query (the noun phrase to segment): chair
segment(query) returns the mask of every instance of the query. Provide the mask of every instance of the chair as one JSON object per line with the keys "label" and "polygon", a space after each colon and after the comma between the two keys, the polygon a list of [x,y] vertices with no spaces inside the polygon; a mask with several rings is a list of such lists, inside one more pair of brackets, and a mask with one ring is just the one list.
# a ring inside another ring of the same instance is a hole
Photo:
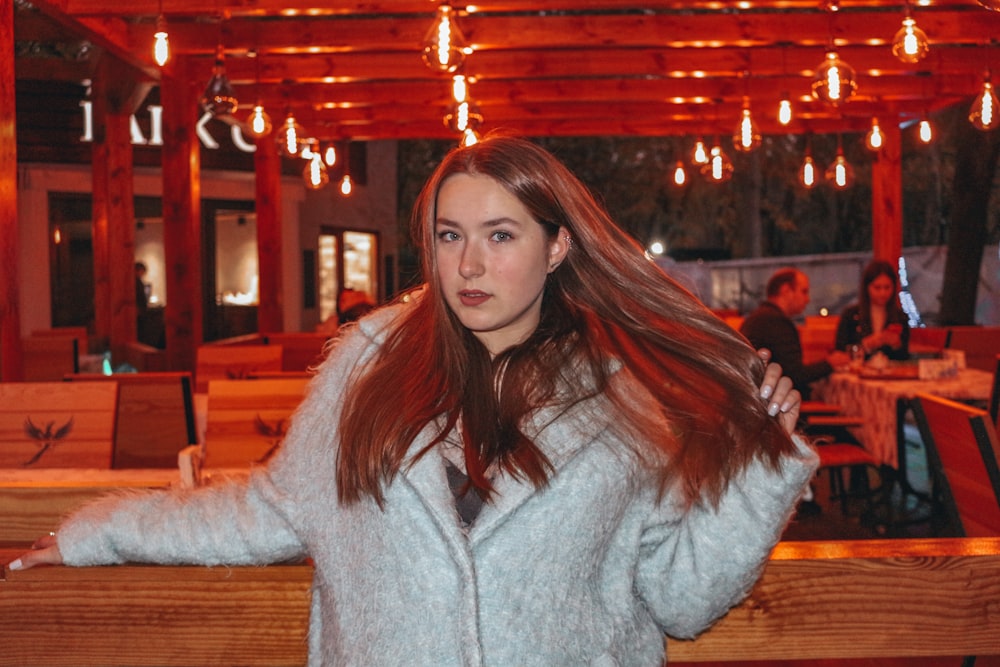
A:
{"label": "chair", "polygon": [[112,464],[112,468],[177,468],[177,455],[184,447],[197,442],[192,394],[192,382],[190,372],[150,372],[106,375],[81,374],[66,376],[66,381],[117,382],[119,394]]}
{"label": "chair", "polygon": [[70,334],[54,335],[35,335],[21,339],[24,376],[25,382],[59,382],[67,373],[75,373],[79,371],[79,342],[77,337]]}
{"label": "chair", "polygon": [[303,399],[309,378],[240,380],[214,380],[209,383],[204,453],[204,468],[241,467],[265,463],[273,454],[284,438],[289,419]]}
{"label": "chair", "polygon": [[995,363],[995,358],[1000,352],[1000,326],[954,326],[949,328],[946,344],[946,348],[965,351],[966,367],[992,371]]}
{"label": "chair", "polygon": [[969,537],[1000,536],[1000,449],[995,430],[987,411],[928,394],[918,394],[913,403],[914,414],[927,452],[935,483],[936,495],[942,496],[945,512],[951,527],[962,536]]}
{"label": "chair", "polygon": [[247,344],[249,345],[203,345],[198,347],[196,356],[195,391],[199,393],[206,393],[211,380],[243,379],[252,373],[264,371],[282,371],[283,348],[279,345]]}
{"label": "chair", "polygon": [[[879,463],[870,453],[861,446],[856,444],[837,442],[824,443],[820,438],[814,441],[820,460],[819,471],[827,470],[829,478],[831,500],[839,501],[842,514],[846,516],[850,514],[849,501],[853,495],[865,502],[865,515],[872,516],[874,509],[874,498],[881,489],[881,476]],[[860,485],[860,489],[853,492],[845,482],[843,473],[845,469],[851,470],[851,483]],[[874,470],[880,483],[873,489],[869,480],[869,473]]]}

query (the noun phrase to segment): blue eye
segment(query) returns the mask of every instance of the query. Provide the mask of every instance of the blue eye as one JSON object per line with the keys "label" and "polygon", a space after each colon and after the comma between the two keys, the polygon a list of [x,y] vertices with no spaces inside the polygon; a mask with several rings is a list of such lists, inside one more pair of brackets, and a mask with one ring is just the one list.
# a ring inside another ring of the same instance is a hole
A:
{"label": "blue eye", "polygon": [[449,230],[446,230],[437,232],[437,237],[439,241],[450,242],[456,240],[458,237],[457,233]]}
{"label": "blue eye", "polygon": [[500,242],[510,241],[513,237],[509,232],[503,231],[496,231],[492,236],[493,240]]}

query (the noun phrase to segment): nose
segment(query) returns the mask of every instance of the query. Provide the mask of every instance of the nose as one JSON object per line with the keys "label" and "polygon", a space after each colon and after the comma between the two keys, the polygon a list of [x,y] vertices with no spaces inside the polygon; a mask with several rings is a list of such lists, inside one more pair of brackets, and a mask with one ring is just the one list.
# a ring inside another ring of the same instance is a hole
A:
{"label": "nose", "polygon": [[472,243],[467,243],[463,248],[459,265],[459,272],[462,277],[468,279],[477,277],[483,274],[484,270],[484,264],[481,251]]}

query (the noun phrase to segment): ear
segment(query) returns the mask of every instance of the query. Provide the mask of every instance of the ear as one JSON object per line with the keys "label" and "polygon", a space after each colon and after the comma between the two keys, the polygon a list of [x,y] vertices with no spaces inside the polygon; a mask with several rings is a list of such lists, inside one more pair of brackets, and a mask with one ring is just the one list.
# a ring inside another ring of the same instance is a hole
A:
{"label": "ear", "polygon": [[549,273],[555,270],[565,259],[572,245],[571,235],[565,227],[560,227],[556,237],[552,239],[549,244]]}

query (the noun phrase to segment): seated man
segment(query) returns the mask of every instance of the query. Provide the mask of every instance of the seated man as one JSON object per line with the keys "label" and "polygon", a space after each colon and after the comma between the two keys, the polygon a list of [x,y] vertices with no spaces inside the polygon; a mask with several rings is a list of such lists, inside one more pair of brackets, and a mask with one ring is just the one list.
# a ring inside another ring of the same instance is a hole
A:
{"label": "seated man", "polygon": [[745,319],[739,330],[755,348],[767,348],[771,353],[773,360],[779,364],[806,400],[810,395],[810,383],[829,375],[836,366],[846,365],[849,361],[849,355],[842,351],[832,351],[825,360],[804,365],[799,331],[791,318],[801,314],[810,301],[809,277],[796,268],[782,268],[772,275],[766,286],[766,300]]}

